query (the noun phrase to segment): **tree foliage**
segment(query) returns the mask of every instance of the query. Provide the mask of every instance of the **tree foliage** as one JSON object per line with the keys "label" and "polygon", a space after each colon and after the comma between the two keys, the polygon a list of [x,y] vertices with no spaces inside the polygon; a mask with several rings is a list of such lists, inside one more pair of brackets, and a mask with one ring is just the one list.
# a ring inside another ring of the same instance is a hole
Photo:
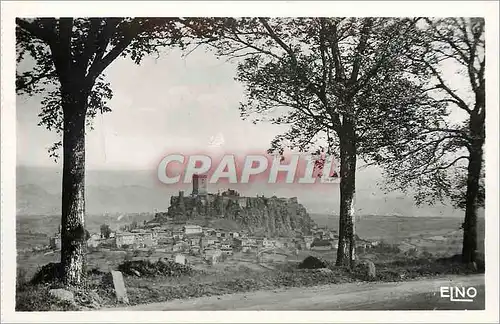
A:
{"label": "tree foliage", "polygon": [[418,54],[424,44],[418,36],[417,25],[419,19],[399,18],[241,18],[237,19],[216,19],[215,24],[220,31],[219,40],[211,43],[218,55],[237,60],[237,80],[245,84],[245,98],[240,107],[242,118],[254,117],[253,122],[265,121],[289,126],[288,131],[272,140],[270,151],[281,153],[286,149],[297,150],[318,154],[325,152],[339,156],[341,164],[340,173],[341,181],[340,236],[337,263],[346,264],[341,260],[345,244],[349,244],[351,251],[346,251],[351,262],[354,257],[354,233],[352,215],[355,186],[356,160],[358,156],[372,163],[380,163],[385,152],[402,138],[407,138],[419,121],[430,122],[435,118],[439,119],[444,110],[443,106],[429,97],[422,87],[426,78],[425,63],[410,59]]}
{"label": "tree foliage", "polygon": [[[451,201],[456,207],[465,209],[469,159],[472,150],[481,149],[484,142],[485,100],[485,58],[484,19],[447,18],[445,19],[427,19],[420,29],[420,38],[424,40],[420,54],[411,58],[416,61],[424,64],[425,71],[434,77],[429,81],[427,91],[436,102],[444,105],[446,111],[441,119],[436,119],[431,123],[419,120],[411,137],[403,137],[385,152],[385,156],[380,158],[386,163],[386,174],[389,189],[411,189],[416,192],[417,203],[430,203]],[[479,175],[479,189],[477,199],[478,206],[484,206],[484,168]],[[451,112],[458,112],[465,116],[462,120],[449,118]],[[456,71],[453,75],[449,72],[452,68]]]}
{"label": "tree foliage", "polygon": [[220,19],[217,25],[222,35],[222,41],[211,43],[218,55],[237,61],[237,80],[245,85],[245,100],[240,107],[242,118],[252,118],[252,122],[267,122],[290,125],[290,130],[273,141],[271,150],[281,152],[286,148],[306,151],[327,150],[338,151],[338,134],[342,129],[344,117],[353,117],[356,121],[356,141],[359,152],[371,161],[377,157],[374,153],[377,149],[387,146],[386,141],[398,138],[415,124],[415,120],[423,120],[427,117],[441,114],[445,111],[421,91],[421,85],[426,76],[423,72],[423,64],[414,62],[409,59],[415,52],[420,41],[416,35],[416,19],[358,18],[243,18],[239,19]]}
{"label": "tree foliage", "polygon": [[[89,87],[86,115],[87,128],[92,129],[92,120],[98,114],[112,111],[107,104],[113,95],[109,82],[106,81],[104,71],[113,61],[121,57],[131,59],[138,65],[146,55],[158,54],[168,46],[183,45],[182,19],[149,18],[39,18],[34,19],[18,18],[16,30],[16,47],[18,67],[22,61],[29,69],[16,71],[16,90],[19,95],[42,95],[39,125],[44,127],[61,135],[63,130],[63,117],[61,84],[78,78],[81,88]],[[62,144],[60,140],[49,149],[50,156],[57,158]]]}
{"label": "tree foliage", "polygon": [[100,227],[101,237],[106,239],[110,238],[110,236],[112,232],[110,226],[107,224],[102,224]]}

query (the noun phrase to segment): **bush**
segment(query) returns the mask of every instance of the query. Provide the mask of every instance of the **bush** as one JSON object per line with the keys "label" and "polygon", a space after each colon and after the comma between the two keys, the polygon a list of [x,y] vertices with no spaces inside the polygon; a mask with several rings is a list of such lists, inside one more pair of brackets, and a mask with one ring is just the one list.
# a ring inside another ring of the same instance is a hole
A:
{"label": "bush", "polygon": [[331,246],[332,244],[329,240],[325,240],[315,239],[314,240],[311,245],[311,247],[320,247]]}
{"label": "bush", "polygon": [[373,252],[378,253],[398,254],[402,252],[401,251],[400,248],[396,245],[395,244],[391,244],[384,242],[380,242],[380,244],[379,244],[372,249]]}
{"label": "bush", "polygon": [[[467,268],[470,272],[470,266],[465,265],[467,264],[462,263],[462,257],[459,253],[450,257],[440,258],[436,260],[437,262],[438,263],[450,266],[456,269],[460,268],[464,269]],[[476,267],[477,272],[482,273],[486,272],[485,271],[485,267],[484,254],[478,254],[476,257]]]}
{"label": "bush", "polygon": [[50,263],[41,267],[34,276],[31,280],[30,283],[34,285],[41,284],[52,283],[56,282],[61,281],[63,273],[62,265],[59,263]]}
{"label": "bush", "polygon": [[327,267],[327,263],[324,261],[320,260],[320,259],[313,256],[309,256],[303,260],[298,266],[299,269],[314,269],[325,268]]}
{"label": "bush", "polygon": [[182,265],[169,260],[160,260],[156,262],[152,262],[148,260],[138,260],[136,261],[126,261],[118,266],[118,270],[126,275],[130,275],[132,276],[136,275],[145,276],[169,276],[178,277],[184,275],[191,275],[194,271],[192,268],[186,265]]}
{"label": "bush", "polygon": [[405,256],[410,257],[416,257],[419,253],[419,252],[417,248],[412,248],[410,249],[404,253]]}

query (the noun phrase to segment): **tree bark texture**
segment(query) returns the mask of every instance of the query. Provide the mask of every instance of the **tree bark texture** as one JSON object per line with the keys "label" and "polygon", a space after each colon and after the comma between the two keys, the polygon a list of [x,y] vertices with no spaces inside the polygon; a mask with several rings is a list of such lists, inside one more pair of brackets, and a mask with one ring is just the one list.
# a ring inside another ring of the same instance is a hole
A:
{"label": "tree bark texture", "polygon": [[87,96],[78,91],[63,91],[64,130],[63,133],[63,172],[62,195],[62,205],[61,262],[63,274],[63,280],[66,285],[76,286],[80,286],[84,283],[85,265],[86,244],[85,235],[85,118],[86,112]]}
{"label": "tree bark texture", "polygon": [[462,262],[467,263],[476,262],[476,252],[478,248],[477,243],[477,219],[478,199],[483,158],[483,147],[485,139],[484,134],[484,122],[481,124],[475,116],[471,116],[470,127],[472,142],[470,149],[467,180],[466,199],[466,205],[465,218],[463,226],[464,231],[463,236]]}
{"label": "tree bark texture", "polygon": [[340,175],[341,179],[340,186],[340,207],[339,230],[339,238],[336,263],[337,266],[346,266],[353,267],[355,260],[355,246],[354,207],[355,185],[356,155],[356,147],[354,130],[354,126],[350,123],[346,122],[343,127],[344,131],[340,137]]}

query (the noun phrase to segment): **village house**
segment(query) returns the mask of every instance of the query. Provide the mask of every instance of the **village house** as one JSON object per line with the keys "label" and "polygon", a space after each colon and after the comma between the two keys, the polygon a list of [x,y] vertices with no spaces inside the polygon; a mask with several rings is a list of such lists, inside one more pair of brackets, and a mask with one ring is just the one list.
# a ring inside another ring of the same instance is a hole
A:
{"label": "village house", "polygon": [[332,243],[332,242],[328,240],[324,240],[316,239],[312,242],[310,250],[322,251],[325,250],[330,250],[333,248]]}
{"label": "village house", "polygon": [[173,245],[172,250],[175,252],[188,251],[190,246],[190,245],[185,242],[180,242]]}
{"label": "village house", "polygon": [[89,239],[87,241],[87,247],[97,248],[101,243],[101,235],[99,234],[93,233],[95,234],[91,234]]}
{"label": "village house", "polygon": [[237,251],[241,251],[242,243],[241,239],[237,238],[233,238],[233,239],[230,243],[232,248]]}
{"label": "village house", "polygon": [[183,232],[176,230],[177,231],[173,231],[172,235],[175,240],[182,240],[184,237]]}
{"label": "village house", "polygon": [[313,246],[312,245],[311,250],[316,251],[325,251],[332,250],[332,246],[330,245],[326,245],[324,246]]}
{"label": "village house", "polygon": [[117,248],[121,248],[125,246],[131,246],[135,244],[135,233],[125,232],[123,233],[117,233],[115,237],[115,245]]}
{"label": "village house", "polygon": [[257,240],[254,238],[242,238],[242,246],[257,246]]}
{"label": "village house", "polygon": [[185,225],[183,228],[184,234],[188,235],[193,234],[203,234],[202,227],[198,225]]}
{"label": "village house", "polygon": [[190,246],[199,246],[200,244],[200,238],[191,238],[189,241]]}
{"label": "village house", "polygon": [[301,241],[296,241],[295,244],[295,248],[301,250],[307,249],[306,248],[305,242]]}
{"label": "village house", "polygon": [[257,247],[247,246],[242,246],[242,249],[241,250],[243,253],[254,252],[257,250]]}
{"label": "village house", "polygon": [[157,240],[153,237],[153,233],[149,232],[144,232],[142,233],[137,233],[135,237],[136,239],[135,245],[142,248],[150,247],[158,245],[157,244]]}
{"label": "village house", "polygon": [[284,246],[283,241],[279,239],[272,239],[264,238],[262,244],[263,247],[266,248],[283,248]]}
{"label": "village house", "polygon": [[161,231],[157,232],[157,238],[160,239],[172,239],[173,237],[172,232],[170,231]]}
{"label": "village house", "polygon": [[262,247],[264,244],[264,240],[266,240],[265,238],[257,237],[255,239],[254,237],[257,246],[260,247]]}
{"label": "village house", "polygon": [[209,249],[204,251],[204,259],[210,264],[215,264],[221,260],[222,252],[220,249]]}
{"label": "village house", "polygon": [[305,236],[303,237],[305,248],[306,249],[308,250],[311,249],[312,241],[313,243],[314,237],[312,236]]}
{"label": "village house", "polygon": [[205,236],[210,236],[215,235],[215,229],[213,228],[208,227],[204,227],[203,226],[202,231]]}
{"label": "village house", "polygon": [[160,223],[156,222],[150,222],[152,223],[147,223],[145,227],[150,228],[160,227],[161,225]]}
{"label": "village house", "polygon": [[185,265],[187,262],[186,257],[184,255],[180,254],[176,254],[174,258],[174,262],[180,264]]}
{"label": "village house", "polygon": [[271,241],[273,245],[273,247],[280,248],[284,248],[285,245],[284,240],[285,239],[280,238],[279,239],[275,239],[271,240]]}
{"label": "village house", "polygon": [[221,249],[232,249],[232,248],[231,244],[225,243],[223,244],[221,244]]}
{"label": "village house", "polygon": [[295,248],[295,245],[296,239],[292,238],[284,238],[283,241],[283,247],[286,248]]}
{"label": "village house", "polygon": [[60,250],[61,248],[61,238],[60,234],[57,234],[57,235],[50,238],[49,244],[52,249],[56,250]]}
{"label": "village house", "polygon": [[205,247],[210,246],[215,244],[217,240],[215,238],[211,237],[203,237],[201,241],[201,244]]}

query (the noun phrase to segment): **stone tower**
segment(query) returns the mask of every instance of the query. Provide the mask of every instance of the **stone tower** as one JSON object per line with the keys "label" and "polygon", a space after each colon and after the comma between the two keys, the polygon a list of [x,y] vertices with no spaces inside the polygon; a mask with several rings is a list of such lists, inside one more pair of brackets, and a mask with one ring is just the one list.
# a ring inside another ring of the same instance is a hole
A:
{"label": "stone tower", "polygon": [[193,176],[193,190],[192,195],[195,196],[204,196],[208,194],[207,187],[208,179],[207,175],[200,175],[196,174],[194,175]]}

